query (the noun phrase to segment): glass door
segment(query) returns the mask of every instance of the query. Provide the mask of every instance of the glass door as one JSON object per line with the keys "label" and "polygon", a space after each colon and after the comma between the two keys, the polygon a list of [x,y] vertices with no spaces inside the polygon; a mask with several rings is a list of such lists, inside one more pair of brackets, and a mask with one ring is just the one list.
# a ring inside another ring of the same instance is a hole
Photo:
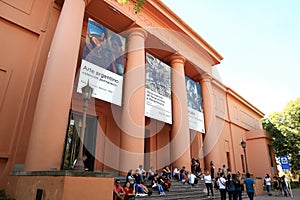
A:
{"label": "glass door", "polygon": [[[62,170],[69,170],[73,168],[76,157],[77,158],[79,149],[79,145],[81,141],[80,137],[80,133],[82,129],[82,113],[71,110],[69,116],[69,121],[66,135],[64,151],[62,165]],[[87,115],[86,120],[86,128],[85,133],[83,150],[83,154],[87,156],[87,160],[85,162],[85,166],[89,171],[93,171],[94,167],[95,153],[95,149],[97,130],[97,124],[98,120],[97,116],[93,116]]]}

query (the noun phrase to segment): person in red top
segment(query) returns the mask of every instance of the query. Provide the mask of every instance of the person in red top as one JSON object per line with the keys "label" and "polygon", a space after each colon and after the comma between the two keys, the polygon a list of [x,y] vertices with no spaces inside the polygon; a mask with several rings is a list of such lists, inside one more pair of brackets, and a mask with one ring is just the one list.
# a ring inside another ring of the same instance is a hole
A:
{"label": "person in red top", "polygon": [[125,197],[124,200],[135,200],[135,185],[132,187],[130,187],[130,183],[128,180],[125,184],[124,189],[125,193]]}
{"label": "person in red top", "polygon": [[120,179],[117,179],[115,182],[115,184],[113,188],[113,199],[116,200],[124,200],[125,194],[124,188],[121,186],[121,182]]}

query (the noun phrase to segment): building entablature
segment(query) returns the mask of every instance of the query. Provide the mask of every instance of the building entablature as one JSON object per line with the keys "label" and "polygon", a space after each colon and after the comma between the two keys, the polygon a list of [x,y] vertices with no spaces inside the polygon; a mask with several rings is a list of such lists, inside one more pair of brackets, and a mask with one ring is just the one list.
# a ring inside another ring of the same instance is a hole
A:
{"label": "building entablature", "polygon": [[[249,108],[260,117],[264,117],[264,113],[250,103],[236,92],[232,89],[231,88],[226,86],[221,82],[218,79],[214,78],[213,77],[212,82],[213,86],[217,88],[219,90],[226,93],[226,95],[229,95],[235,99],[239,102],[246,106],[248,108]],[[228,97],[227,100],[228,102]]]}
{"label": "building entablature", "polygon": [[233,90],[231,88],[227,87],[227,93],[234,97],[236,99],[240,102],[244,104],[247,108],[251,108],[252,111],[262,118],[264,117],[264,113],[250,103],[245,99],[242,97],[237,93]]}
{"label": "building entablature", "polygon": [[86,17],[91,17],[121,35],[133,26],[141,27],[148,32],[148,36],[145,42],[145,48],[152,54],[166,63],[171,54],[179,54],[185,57],[187,61],[185,66],[187,75],[191,77],[200,72],[205,71],[211,74],[211,66],[218,64],[224,58],[216,51],[194,31],[160,1],[156,1],[148,0],[140,13],[135,13],[132,4],[120,4],[115,1],[108,0],[100,1],[91,0],[91,1],[86,8]]}

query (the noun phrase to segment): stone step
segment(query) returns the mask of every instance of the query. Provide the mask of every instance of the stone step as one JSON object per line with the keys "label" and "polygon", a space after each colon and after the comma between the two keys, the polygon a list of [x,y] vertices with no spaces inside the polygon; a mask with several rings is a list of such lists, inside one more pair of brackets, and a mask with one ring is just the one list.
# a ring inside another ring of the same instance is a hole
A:
{"label": "stone step", "polygon": [[[174,179],[172,179],[171,187],[170,190],[165,192],[166,195],[159,195],[159,192],[155,189],[150,188],[153,192],[151,196],[137,196],[136,199],[139,200],[210,200],[214,199],[219,200],[220,198],[220,194],[219,190],[214,190],[214,198],[210,197],[207,196],[206,188],[204,182],[200,180],[197,185],[192,186],[188,184],[185,184]],[[122,183],[125,183],[126,178],[124,177],[115,177],[119,179],[120,179]],[[248,198],[245,192],[243,194],[243,199],[247,200]],[[228,195],[227,193],[227,197],[228,199]]]}
{"label": "stone step", "polygon": [[[137,197],[136,198],[136,199],[151,200],[162,199],[167,200],[176,199],[207,199],[207,195],[202,193],[194,193],[196,192],[188,193],[179,193],[173,194],[166,192],[166,195],[161,195],[155,194],[151,196]],[[219,198],[219,196],[215,196],[218,198]]]}

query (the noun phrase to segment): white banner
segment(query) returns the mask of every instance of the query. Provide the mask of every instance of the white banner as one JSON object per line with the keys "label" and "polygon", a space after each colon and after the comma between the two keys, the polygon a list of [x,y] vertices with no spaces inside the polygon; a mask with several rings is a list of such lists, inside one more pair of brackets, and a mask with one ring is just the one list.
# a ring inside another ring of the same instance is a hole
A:
{"label": "white banner", "polygon": [[122,94],[123,76],[120,76],[110,71],[93,64],[87,61],[83,60],[82,61],[77,90],[78,93],[82,93],[81,88],[85,86],[89,81],[89,85],[93,88],[93,92],[92,97],[100,99],[121,106],[122,100]]}
{"label": "white banner", "polygon": [[194,130],[199,131],[203,133],[205,133],[204,124],[204,117],[203,112],[199,112],[198,110],[193,109],[189,107],[188,108],[189,125],[189,128]]}
{"label": "white banner", "polygon": [[91,19],[88,19],[88,24],[84,47],[81,66],[77,89],[77,92],[81,93],[81,89],[89,82],[89,85],[94,89],[93,92],[92,97],[96,98],[121,106],[122,102],[123,75],[124,71],[124,64],[125,38],[117,34]]}
{"label": "white banner", "polygon": [[167,123],[172,124],[172,116],[171,93],[171,71],[170,67],[156,58],[151,55],[147,53],[146,56],[146,83],[145,106],[145,116],[162,121]]}
{"label": "white banner", "polygon": [[205,133],[204,118],[203,110],[202,97],[201,88],[200,84],[199,84],[195,82],[191,79],[187,77],[185,79],[186,83],[186,87],[188,106],[189,128],[200,132]]}

